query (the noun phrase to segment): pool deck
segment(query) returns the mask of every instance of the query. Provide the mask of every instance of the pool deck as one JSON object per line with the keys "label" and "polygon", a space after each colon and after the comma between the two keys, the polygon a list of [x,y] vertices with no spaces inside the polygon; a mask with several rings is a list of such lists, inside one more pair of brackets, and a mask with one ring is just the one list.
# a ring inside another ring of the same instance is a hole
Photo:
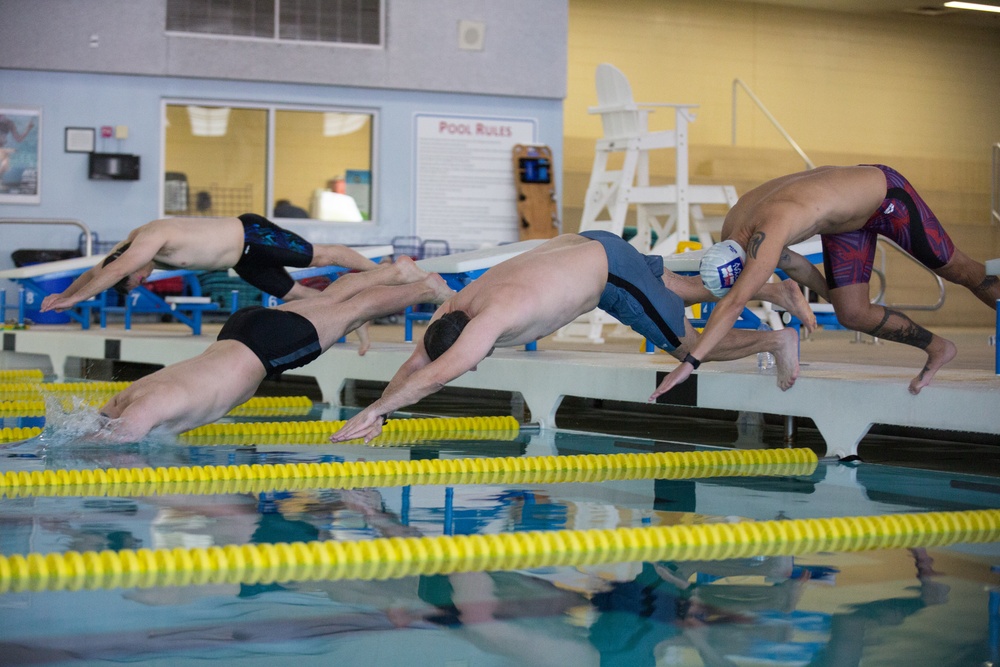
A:
{"label": "pool deck", "polygon": [[[917,396],[910,396],[906,387],[922,364],[922,352],[890,343],[857,342],[853,332],[821,331],[801,343],[801,372],[795,387],[784,393],[777,388],[773,372],[759,372],[755,358],[706,364],[689,381],[660,399],[660,403],[811,418],[824,438],[829,456],[852,456],[873,423],[1000,435],[1000,379],[993,371],[988,329],[942,331],[959,346],[959,355]],[[666,354],[642,354],[642,341],[636,336],[610,337],[603,345],[542,339],[536,352],[513,349],[499,350],[472,372],[454,381],[452,386],[520,392],[535,421],[545,428],[556,426],[556,412],[564,396],[645,403],[663,375],[677,364]],[[191,336],[187,328],[171,324],[143,324],[126,331],[120,327],[83,331],[74,326],[37,326],[27,330],[3,331],[3,350],[49,356],[56,374],[62,374],[67,357],[107,359],[168,365],[200,354],[214,339],[216,326],[207,324],[205,336]],[[353,338],[293,374],[316,377],[325,401],[335,405],[346,380],[388,381],[412,351],[414,345],[402,342],[401,326],[372,326],[373,349],[359,358]]]}

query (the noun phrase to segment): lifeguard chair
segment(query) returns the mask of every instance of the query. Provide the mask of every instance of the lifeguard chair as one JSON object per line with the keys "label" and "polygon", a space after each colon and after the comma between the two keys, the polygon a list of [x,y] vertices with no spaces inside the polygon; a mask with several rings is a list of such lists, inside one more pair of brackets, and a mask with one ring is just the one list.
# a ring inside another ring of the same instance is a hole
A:
{"label": "lifeguard chair", "polygon": [[[672,255],[691,243],[691,224],[693,219],[698,244],[705,248],[713,243],[710,230],[701,208],[701,204],[721,204],[731,208],[738,199],[735,186],[693,185],[689,182],[688,155],[688,124],[695,119],[693,111],[699,105],[664,103],[638,103],[634,101],[630,83],[622,72],[612,64],[602,63],[595,69],[598,106],[589,108],[588,113],[601,115],[603,135],[598,141],[579,231],[602,230],[624,237],[626,217],[631,205],[636,208],[636,233],[629,243],[645,254]],[[650,186],[649,151],[660,149],[675,149],[676,179],[673,185]],[[602,311],[595,310],[560,330],[557,337],[572,337],[583,326],[586,330],[585,336],[594,343],[603,343],[603,325],[618,322]],[[661,107],[674,109],[675,129],[651,132],[648,124],[649,114]],[[621,153],[621,169],[608,169],[609,157]]]}
{"label": "lifeguard chair", "polygon": [[[689,182],[688,155],[688,124],[695,119],[693,111],[699,105],[664,103],[635,103],[629,82],[623,73],[613,65],[605,63],[596,68],[597,107],[588,108],[588,113],[601,115],[604,136],[597,141],[595,156],[580,226],[581,231],[601,229],[623,236],[627,212],[632,205],[636,206],[636,235],[629,241],[642,252],[668,255],[676,252],[678,243],[691,240],[691,220],[695,222],[697,240],[706,247],[713,243],[701,209],[701,204],[720,204],[732,207],[737,201],[735,186],[693,185]],[[675,149],[676,179],[673,185],[651,186],[649,175],[649,150]],[[675,127],[671,130],[651,132],[648,126],[649,113],[661,107],[674,109]],[[608,169],[609,158],[616,153],[623,153],[621,169]]]}

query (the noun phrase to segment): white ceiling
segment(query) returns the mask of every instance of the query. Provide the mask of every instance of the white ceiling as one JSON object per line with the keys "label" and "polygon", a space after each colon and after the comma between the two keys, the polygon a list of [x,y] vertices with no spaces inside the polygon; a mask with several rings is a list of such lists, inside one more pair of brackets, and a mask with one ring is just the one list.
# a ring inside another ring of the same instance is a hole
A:
{"label": "white ceiling", "polygon": [[[811,9],[873,15],[884,14],[888,18],[901,13],[920,16],[926,21],[954,25],[964,25],[1000,29],[1000,14],[994,13],[944,8],[944,0],[734,0],[740,2],[746,2],[797,7],[804,9]],[[969,0],[983,4],[1000,5],[999,0]]]}

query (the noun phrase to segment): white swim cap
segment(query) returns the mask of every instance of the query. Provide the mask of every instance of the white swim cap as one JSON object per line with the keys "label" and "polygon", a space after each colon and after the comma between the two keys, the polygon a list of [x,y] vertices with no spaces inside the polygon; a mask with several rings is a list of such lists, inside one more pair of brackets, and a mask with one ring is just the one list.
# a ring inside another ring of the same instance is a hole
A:
{"label": "white swim cap", "polygon": [[743,270],[745,257],[745,251],[739,244],[731,240],[727,240],[715,244],[705,251],[700,263],[700,274],[704,285],[715,296],[722,298],[730,289]]}

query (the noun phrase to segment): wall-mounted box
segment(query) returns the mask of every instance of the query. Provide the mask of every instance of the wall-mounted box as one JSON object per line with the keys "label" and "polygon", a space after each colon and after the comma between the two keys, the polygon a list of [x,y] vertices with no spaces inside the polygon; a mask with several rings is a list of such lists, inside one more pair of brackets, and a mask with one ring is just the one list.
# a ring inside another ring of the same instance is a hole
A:
{"label": "wall-mounted box", "polygon": [[89,178],[96,180],[139,180],[140,174],[140,157],[136,155],[116,153],[96,153],[90,153],[89,160]]}

